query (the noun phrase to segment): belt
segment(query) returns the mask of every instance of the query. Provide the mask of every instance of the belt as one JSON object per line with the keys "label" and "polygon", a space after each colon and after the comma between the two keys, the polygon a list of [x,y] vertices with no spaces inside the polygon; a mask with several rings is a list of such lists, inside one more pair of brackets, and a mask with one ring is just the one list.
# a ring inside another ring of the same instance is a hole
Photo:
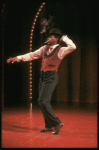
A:
{"label": "belt", "polygon": [[57,71],[47,71],[45,72],[41,71],[40,74],[40,78],[43,78],[41,79],[49,77],[54,73]]}

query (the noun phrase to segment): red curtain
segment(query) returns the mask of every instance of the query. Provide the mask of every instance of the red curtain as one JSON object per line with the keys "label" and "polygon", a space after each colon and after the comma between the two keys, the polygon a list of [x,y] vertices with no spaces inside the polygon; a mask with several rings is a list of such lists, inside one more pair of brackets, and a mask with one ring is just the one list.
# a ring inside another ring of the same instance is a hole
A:
{"label": "red curtain", "polygon": [[75,41],[77,48],[74,52],[65,57],[61,64],[59,68],[59,81],[57,87],[57,101],[60,102],[64,101],[65,102],[86,102],[97,103],[97,53],[95,39],[93,36],[89,36],[88,38],[84,39],[86,44],[84,47],[83,43],[84,44],[80,39],[79,37],[75,37]]}

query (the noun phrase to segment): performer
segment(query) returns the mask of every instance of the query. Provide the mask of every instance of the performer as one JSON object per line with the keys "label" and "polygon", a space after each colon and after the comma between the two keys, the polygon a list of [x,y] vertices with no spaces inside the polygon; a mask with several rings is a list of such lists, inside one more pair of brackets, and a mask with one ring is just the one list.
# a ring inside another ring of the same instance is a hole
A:
{"label": "performer", "polygon": [[[42,111],[45,123],[45,128],[40,130],[40,132],[46,132],[50,131],[55,135],[59,133],[64,124],[62,122],[58,117],[56,117],[52,109],[50,102],[52,94],[57,84],[58,80],[58,73],[57,73],[59,65],[64,57],[72,52],[76,49],[76,46],[71,39],[69,39],[67,35],[62,35],[60,30],[56,28],[52,28],[49,32],[47,40],[45,43],[48,44],[41,47],[37,50],[26,54],[11,58],[8,59],[7,62],[8,63],[12,62],[13,64],[15,61],[19,62],[20,60],[24,61],[28,61],[37,59],[42,58],[42,63],[40,72],[39,89],[39,95],[38,102]],[[62,41],[63,41],[68,45],[65,47],[61,47],[58,43]]]}

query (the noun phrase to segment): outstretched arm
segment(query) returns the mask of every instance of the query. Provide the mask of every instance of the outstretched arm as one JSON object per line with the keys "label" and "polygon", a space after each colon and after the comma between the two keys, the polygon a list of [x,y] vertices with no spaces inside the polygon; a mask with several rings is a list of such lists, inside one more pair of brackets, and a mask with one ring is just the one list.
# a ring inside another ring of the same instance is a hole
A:
{"label": "outstretched arm", "polygon": [[45,45],[41,47],[37,50],[33,52],[32,52],[22,55],[15,57],[11,58],[11,56],[8,60],[7,58],[7,63],[11,63],[10,62],[14,63],[15,61],[20,62],[20,60],[24,61],[28,61],[41,58],[43,53],[43,51],[46,45]]}

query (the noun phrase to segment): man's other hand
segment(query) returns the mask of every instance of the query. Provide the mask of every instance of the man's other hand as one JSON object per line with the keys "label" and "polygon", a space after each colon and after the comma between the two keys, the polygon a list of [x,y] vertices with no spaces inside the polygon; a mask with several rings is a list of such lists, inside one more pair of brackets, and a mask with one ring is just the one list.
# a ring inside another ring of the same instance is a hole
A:
{"label": "man's other hand", "polygon": [[11,58],[7,59],[7,63],[11,63],[10,62],[14,63],[15,61],[19,62],[19,61],[18,57],[12,57],[14,58],[10,57]]}

